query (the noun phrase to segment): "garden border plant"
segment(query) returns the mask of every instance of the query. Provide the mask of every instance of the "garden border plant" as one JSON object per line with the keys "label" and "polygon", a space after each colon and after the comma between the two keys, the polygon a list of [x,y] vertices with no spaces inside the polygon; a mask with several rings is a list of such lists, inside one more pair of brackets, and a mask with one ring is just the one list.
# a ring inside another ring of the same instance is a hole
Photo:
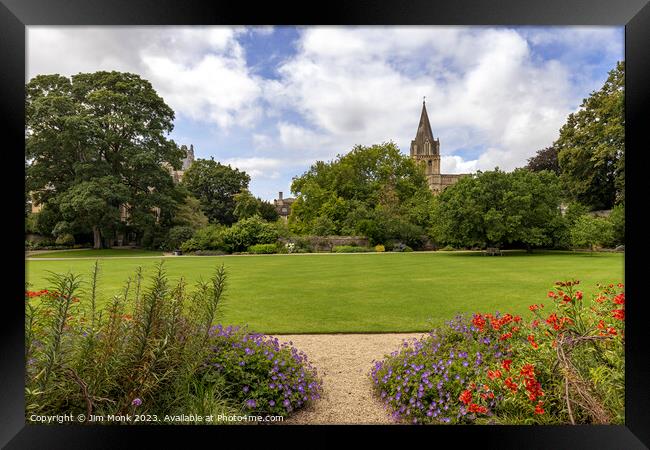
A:
{"label": "garden border plant", "polygon": [[584,293],[575,289],[579,281],[559,281],[547,296],[553,300],[552,313],[543,315],[544,304],[530,305],[534,318],[526,324],[521,317],[508,314],[474,314],[471,321],[459,316],[444,328],[433,330],[425,339],[403,342],[403,347],[381,361],[376,361],[370,373],[376,393],[396,420],[420,423],[539,424],[624,424],[624,342],[625,296],[622,284],[600,285],[591,305],[584,305]]}
{"label": "garden border plant", "polygon": [[[143,286],[142,268],[138,268],[134,276],[128,279],[121,294],[115,296],[103,310],[98,309],[100,267],[95,262],[88,290],[83,290],[81,276],[71,273],[51,275],[49,289],[25,292],[25,312],[26,416],[33,414],[115,415],[148,414],[158,423],[167,423],[165,419],[188,411],[213,416],[218,424],[218,415],[249,414],[278,414],[284,416],[320,396],[322,382],[304,354],[288,344],[279,345],[277,339],[227,327],[228,333],[221,333],[222,325],[212,325],[220,314],[226,286],[226,270],[222,264],[208,281],[199,281],[194,292],[188,292],[186,282],[181,278],[176,285],[169,285],[162,260],[157,265],[149,286]],[[252,396],[242,396],[241,381],[246,381]],[[241,348],[241,342],[249,342],[251,347]],[[274,391],[268,384],[278,385]]]}

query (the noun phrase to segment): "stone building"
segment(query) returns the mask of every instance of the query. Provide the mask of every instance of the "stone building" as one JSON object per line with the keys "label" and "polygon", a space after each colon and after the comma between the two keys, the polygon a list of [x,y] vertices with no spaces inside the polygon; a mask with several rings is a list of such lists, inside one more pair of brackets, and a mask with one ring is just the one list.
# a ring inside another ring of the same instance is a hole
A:
{"label": "stone building", "polygon": [[172,177],[176,183],[181,182],[184,173],[193,163],[195,158],[194,153],[193,145],[191,143],[189,150],[186,145],[181,145],[181,150],[185,151],[185,156],[182,161],[182,165],[180,170],[175,170],[167,165],[168,170],[169,170]]}
{"label": "stone building", "polygon": [[447,187],[456,183],[459,179],[468,174],[441,174],[440,167],[440,144],[439,139],[434,139],[426,108],[424,100],[418,129],[415,138],[411,141],[410,150],[410,157],[424,166],[428,185],[434,194],[438,194]]}
{"label": "stone building", "polygon": [[280,191],[278,198],[274,200],[274,205],[280,217],[286,220],[291,211],[291,205],[295,200],[295,198],[283,198],[283,192]]}

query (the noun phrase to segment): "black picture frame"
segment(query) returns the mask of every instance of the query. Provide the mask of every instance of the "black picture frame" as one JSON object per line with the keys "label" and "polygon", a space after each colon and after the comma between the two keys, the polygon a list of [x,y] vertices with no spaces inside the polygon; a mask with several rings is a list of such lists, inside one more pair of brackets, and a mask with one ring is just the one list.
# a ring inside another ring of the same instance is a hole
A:
{"label": "black picture frame", "polygon": [[[443,3],[423,0],[360,1],[344,0],[281,6],[275,2],[252,4],[247,2],[147,0],[0,0],[0,99],[5,191],[5,209],[10,227],[4,234],[4,244],[11,243],[10,252],[16,275],[6,277],[6,286],[11,286],[4,298],[0,346],[2,369],[0,373],[0,444],[9,448],[105,448],[127,447],[137,442],[146,442],[148,447],[171,438],[196,439],[198,433],[214,445],[226,445],[225,437],[234,438],[237,445],[250,445],[250,438],[262,437],[266,445],[310,445],[332,441],[335,433],[364,433],[362,445],[397,437],[406,446],[413,438],[423,439],[426,446],[445,445],[463,447],[468,444],[491,448],[561,449],[592,448],[633,449],[650,447],[650,357],[646,356],[650,328],[646,323],[646,299],[643,294],[645,246],[644,237],[645,175],[650,147],[650,11],[648,0],[545,0],[502,0],[498,1],[452,0]],[[26,425],[24,415],[24,310],[23,306],[24,274],[19,258],[24,257],[23,243],[17,238],[24,231],[18,218],[24,205],[20,185],[21,150],[24,146],[25,27],[31,25],[268,25],[326,25],[330,24],[385,25],[625,25],[627,186],[625,275],[626,291],[626,426],[506,426],[370,427],[318,426],[248,427],[92,426],[72,425],[60,426]]]}

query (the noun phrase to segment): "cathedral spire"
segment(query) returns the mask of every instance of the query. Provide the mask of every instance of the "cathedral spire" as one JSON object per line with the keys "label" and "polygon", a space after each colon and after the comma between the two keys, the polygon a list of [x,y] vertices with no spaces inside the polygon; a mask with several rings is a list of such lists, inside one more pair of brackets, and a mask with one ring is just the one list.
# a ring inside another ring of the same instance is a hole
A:
{"label": "cathedral spire", "polygon": [[429,142],[433,143],[434,139],[426,108],[425,98],[424,96],[421,115],[415,140],[419,143],[424,143],[428,139]]}

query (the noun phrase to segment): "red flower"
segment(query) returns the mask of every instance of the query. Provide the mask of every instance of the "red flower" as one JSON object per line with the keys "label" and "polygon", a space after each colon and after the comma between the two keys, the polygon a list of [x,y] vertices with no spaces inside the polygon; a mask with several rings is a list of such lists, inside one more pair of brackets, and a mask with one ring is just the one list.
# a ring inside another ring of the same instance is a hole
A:
{"label": "red flower", "polygon": [[507,340],[507,339],[512,337],[512,333],[510,332],[503,334],[499,339],[503,341],[503,340]]}
{"label": "red flower", "polygon": [[603,320],[600,320],[597,326],[597,328],[602,329],[606,328],[605,327],[605,324]]}
{"label": "red flower", "polygon": [[612,335],[616,335],[617,334],[616,330],[612,327],[608,327],[607,330],[608,333]]}
{"label": "red flower", "polygon": [[504,384],[510,389],[513,391],[511,392],[516,392],[518,388],[518,386],[517,384],[513,382],[511,377],[509,377],[504,380]]}
{"label": "red flower", "polygon": [[626,294],[622,293],[614,297],[613,302],[616,304],[622,305],[625,304],[625,295]]}
{"label": "red flower", "polygon": [[495,378],[499,378],[503,375],[502,374],[500,370],[494,370],[496,371],[490,370],[488,370],[487,374],[489,379],[494,380]]}
{"label": "red flower", "polygon": [[529,337],[527,338],[533,348],[536,349],[539,347],[537,343],[536,343],[534,339],[534,335],[530,334],[532,335],[527,336]]}
{"label": "red flower", "polygon": [[534,378],[534,366],[530,364],[525,364],[520,371],[520,374],[525,377],[532,378]]}
{"label": "red flower", "polygon": [[535,311],[539,309],[539,306],[535,304],[536,305],[530,305],[529,308],[530,311]]}
{"label": "red flower", "polygon": [[620,320],[624,320],[625,318],[625,310],[623,309],[619,309],[617,310],[613,310],[612,312],[612,316],[616,319]]}
{"label": "red flower", "polygon": [[512,362],[512,360],[506,359],[502,361],[502,366],[506,371],[510,371],[510,366]]}
{"label": "red flower", "polygon": [[470,412],[477,413],[481,413],[483,414],[487,412],[487,408],[483,406],[478,405],[474,403],[473,403],[469,406],[468,411]]}
{"label": "red flower", "polygon": [[545,413],[544,409],[542,407],[543,402],[541,401],[536,405],[534,413],[540,415]]}
{"label": "red flower", "polygon": [[480,331],[482,332],[484,328],[486,322],[484,318],[479,314],[475,314],[472,320],[473,325]]}
{"label": "red flower", "polygon": [[471,391],[467,390],[465,390],[460,394],[459,399],[462,403],[467,404],[469,404],[470,403],[472,399],[472,395]]}
{"label": "red flower", "polygon": [[547,295],[550,298],[555,298],[556,296],[556,295],[553,291],[549,291]]}
{"label": "red flower", "polygon": [[583,297],[583,293],[581,291],[577,291],[575,297],[577,298],[575,299],[581,300]]}

